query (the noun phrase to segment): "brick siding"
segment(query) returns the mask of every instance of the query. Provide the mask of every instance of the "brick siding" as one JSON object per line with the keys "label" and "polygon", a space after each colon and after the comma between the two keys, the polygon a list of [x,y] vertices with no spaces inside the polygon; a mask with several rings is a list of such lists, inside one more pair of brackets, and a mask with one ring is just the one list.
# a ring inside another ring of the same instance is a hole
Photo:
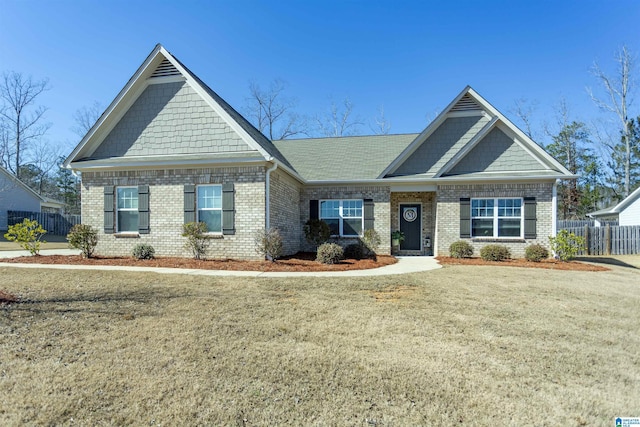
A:
{"label": "brick siding", "polygon": [[495,243],[509,247],[513,257],[523,257],[526,246],[533,244],[540,244],[549,248],[549,238],[552,234],[553,183],[515,183],[511,184],[486,184],[464,185],[439,185],[437,199],[437,255],[449,256],[449,246],[454,242],[460,240],[460,198],[532,197],[536,197],[536,215],[537,219],[536,226],[536,239],[523,239],[516,241],[505,239],[496,239],[491,241],[478,239],[465,239],[474,247],[474,254],[479,255],[480,248],[489,243]]}
{"label": "brick siding", "polygon": [[[184,247],[185,239],[181,235],[184,216],[184,184],[218,184],[233,182],[235,194],[235,235],[224,235],[212,240],[208,254],[209,258],[228,258],[261,259],[255,250],[254,238],[255,232],[264,226],[265,204],[265,167],[231,167],[222,168],[148,170],[107,172],[84,172],[82,176],[82,213],[83,223],[93,226],[99,232],[99,240],[96,253],[102,255],[114,255],[125,256],[130,255],[134,246],[139,243],[148,243],[154,247],[158,256],[191,256]],[[150,233],[128,238],[114,234],[104,234],[103,191],[104,186],[145,185],[149,185]]]}
{"label": "brick siding", "polygon": [[[436,196],[435,192],[393,192],[391,195],[391,210],[390,214],[391,222],[391,226],[390,231],[396,230],[400,230],[400,220],[399,211],[401,203],[421,203],[422,242],[423,251],[400,251],[399,255],[419,255],[432,254],[433,246],[435,243],[435,223],[436,211],[435,200]],[[425,244],[425,240],[428,236],[431,240],[432,248],[427,248]]]}

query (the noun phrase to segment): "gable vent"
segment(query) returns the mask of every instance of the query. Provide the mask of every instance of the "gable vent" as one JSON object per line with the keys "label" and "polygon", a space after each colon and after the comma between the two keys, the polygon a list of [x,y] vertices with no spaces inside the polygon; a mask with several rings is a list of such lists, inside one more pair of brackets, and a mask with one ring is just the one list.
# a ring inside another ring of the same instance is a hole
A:
{"label": "gable vent", "polygon": [[475,111],[482,110],[479,104],[477,104],[467,93],[453,106],[451,110],[452,112],[471,111]]}
{"label": "gable vent", "polygon": [[168,59],[164,59],[158,66],[150,77],[150,78],[161,77],[177,76],[181,75],[177,68],[176,69]]}

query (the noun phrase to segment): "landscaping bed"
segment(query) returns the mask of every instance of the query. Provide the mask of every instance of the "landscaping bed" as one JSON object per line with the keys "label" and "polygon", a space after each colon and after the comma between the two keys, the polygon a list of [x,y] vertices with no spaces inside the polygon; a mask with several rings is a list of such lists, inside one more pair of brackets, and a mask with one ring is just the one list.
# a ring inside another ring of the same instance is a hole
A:
{"label": "landscaping bed", "polygon": [[502,261],[486,261],[480,258],[475,257],[469,258],[464,258],[442,257],[435,257],[441,265],[480,265],[503,266],[547,269],[579,271],[606,271],[610,270],[609,268],[591,264],[575,261],[564,262],[551,258],[538,262],[534,262],[524,259],[510,259]]}
{"label": "landscaping bed", "polygon": [[397,262],[396,258],[391,256],[379,256],[375,259],[345,259],[336,264],[327,265],[315,261],[315,254],[303,252],[279,259],[275,262],[265,261],[247,261],[228,259],[216,259],[198,260],[191,258],[169,257],[159,257],[149,260],[139,260],[132,257],[112,257],[98,256],[87,259],[77,255],[68,256],[62,255],[28,256],[5,259],[1,262],[15,263],[48,264],[93,265],[130,266],[149,267],[176,268],[216,270],[259,271],[268,272],[310,272],[358,270],[371,269],[393,264]]}

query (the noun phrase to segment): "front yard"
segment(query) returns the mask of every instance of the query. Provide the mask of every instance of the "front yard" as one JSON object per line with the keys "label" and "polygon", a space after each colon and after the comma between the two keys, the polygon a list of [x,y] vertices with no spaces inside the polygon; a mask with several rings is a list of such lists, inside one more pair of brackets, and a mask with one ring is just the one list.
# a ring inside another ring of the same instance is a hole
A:
{"label": "front yard", "polygon": [[365,278],[254,279],[122,272],[0,268],[1,288],[22,297],[20,303],[0,306],[0,425],[46,424],[50,425],[263,425],[612,425],[615,416],[638,416],[640,398],[640,269],[612,266],[609,272],[577,272],[486,266],[447,266],[442,269],[419,274]]}

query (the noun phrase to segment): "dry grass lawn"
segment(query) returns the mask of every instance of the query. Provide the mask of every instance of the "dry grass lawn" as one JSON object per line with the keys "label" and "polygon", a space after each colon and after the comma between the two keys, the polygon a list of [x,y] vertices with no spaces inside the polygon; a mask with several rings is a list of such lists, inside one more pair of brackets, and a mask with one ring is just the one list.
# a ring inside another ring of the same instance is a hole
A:
{"label": "dry grass lawn", "polygon": [[0,307],[0,425],[435,425],[518,425],[611,426],[615,417],[640,415],[640,270],[615,266],[608,272],[571,272],[506,267],[450,266],[422,274],[361,278],[323,278],[283,279],[223,278],[124,272],[0,269],[0,288],[21,296],[22,302]]}

